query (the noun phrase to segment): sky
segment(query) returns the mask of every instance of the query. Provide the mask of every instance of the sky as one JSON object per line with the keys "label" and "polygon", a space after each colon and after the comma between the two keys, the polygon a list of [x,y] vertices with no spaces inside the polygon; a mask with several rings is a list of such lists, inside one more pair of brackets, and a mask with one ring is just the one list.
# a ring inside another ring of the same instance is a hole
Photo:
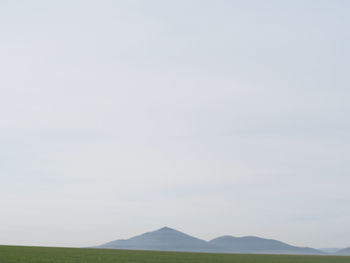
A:
{"label": "sky", "polygon": [[223,235],[243,236],[250,235],[278,239],[298,246],[327,247],[350,247],[350,115],[350,64],[350,2],[345,0],[179,0],[175,1],[153,0],[101,0],[19,1],[1,0],[0,9],[0,244],[56,246],[93,246],[168,226],[206,240]]}

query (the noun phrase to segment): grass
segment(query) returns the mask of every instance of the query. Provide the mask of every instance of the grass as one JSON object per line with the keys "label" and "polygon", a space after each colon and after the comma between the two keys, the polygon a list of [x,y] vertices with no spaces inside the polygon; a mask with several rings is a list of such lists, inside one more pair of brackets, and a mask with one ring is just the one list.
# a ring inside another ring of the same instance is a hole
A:
{"label": "grass", "polygon": [[92,249],[68,248],[29,247],[12,246],[0,246],[0,263],[100,263],[181,263],[254,263],[342,263],[350,263],[350,257],[324,256],[267,255],[222,254],[190,253],[168,252],[140,251]]}

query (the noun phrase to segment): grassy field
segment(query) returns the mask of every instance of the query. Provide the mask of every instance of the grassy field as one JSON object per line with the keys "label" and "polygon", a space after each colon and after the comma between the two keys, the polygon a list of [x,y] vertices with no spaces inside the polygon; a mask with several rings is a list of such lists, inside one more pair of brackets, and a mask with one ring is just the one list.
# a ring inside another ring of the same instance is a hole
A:
{"label": "grassy field", "polygon": [[139,251],[113,250],[89,249],[67,248],[24,247],[14,246],[0,246],[0,263],[100,263],[98,262],[107,263],[159,263],[223,263],[229,262],[238,263],[329,263],[350,263],[350,257],[314,256],[299,256],[277,255],[253,255],[231,254],[213,254],[191,253],[163,252]]}

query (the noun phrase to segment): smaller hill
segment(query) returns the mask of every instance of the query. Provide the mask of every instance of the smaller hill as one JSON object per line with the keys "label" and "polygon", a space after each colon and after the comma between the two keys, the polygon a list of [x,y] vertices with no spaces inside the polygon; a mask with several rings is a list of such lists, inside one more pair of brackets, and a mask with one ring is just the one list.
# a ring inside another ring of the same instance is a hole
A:
{"label": "smaller hill", "polygon": [[285,254],[323,254],[323,252],[312,248],[304,247],[298,247],[287,244],[277,240],[260,238],[260,237],[251,236],[239,237],[227,236],[223,236],[212,240],[209,243],[216,247],[217,251],[227,252],[234,253],[252,253]]}

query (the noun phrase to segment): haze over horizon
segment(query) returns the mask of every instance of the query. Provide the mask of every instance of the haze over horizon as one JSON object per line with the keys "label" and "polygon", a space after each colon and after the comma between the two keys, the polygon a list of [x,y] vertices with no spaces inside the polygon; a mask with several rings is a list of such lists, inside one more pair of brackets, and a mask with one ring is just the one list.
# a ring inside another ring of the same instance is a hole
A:
{"label": "haze over horizon", "polygon": [[281,240],[293,245],[316,247],[350,247],[350,175],[349,67],[350,57],[350,0],[298,0],[288,1],[228,0],[128,1],[69,0],[54,1],[0,1],[0,121],[0,208],[0,244],[58,246],[91,246],[112,240],[125,238],[167,226],[206,240],[223,235],[243,236],[250,235]]}

